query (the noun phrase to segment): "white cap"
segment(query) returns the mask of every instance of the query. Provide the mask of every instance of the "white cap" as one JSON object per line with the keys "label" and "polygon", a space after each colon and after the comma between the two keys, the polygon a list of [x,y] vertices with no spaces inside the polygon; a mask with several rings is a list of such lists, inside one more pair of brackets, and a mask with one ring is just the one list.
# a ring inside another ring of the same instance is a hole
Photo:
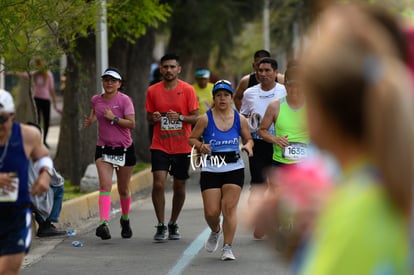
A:
{"label": "white cap", "polygon": [[15,111],[15,106],[14,104],[12,95],[7,91],[2,89],[0,89],[0,113],[14,113]]}
{"label": "white cap", "polygon": [[101,77],[103,78],[105,76],[110,76],[118,80],[122,80],[122,79],[121,75],[117,72],[113,70],[109,69],[107,69],[103,74]]}

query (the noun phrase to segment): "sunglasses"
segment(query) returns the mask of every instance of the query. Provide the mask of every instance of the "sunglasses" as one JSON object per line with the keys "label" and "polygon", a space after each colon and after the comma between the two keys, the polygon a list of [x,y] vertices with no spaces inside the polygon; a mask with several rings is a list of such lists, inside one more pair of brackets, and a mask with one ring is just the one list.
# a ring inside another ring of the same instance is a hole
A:
{"label": "sunglasses", "polygon": [[4,124],[5,123],[9,120],[10,116],[0,116],[0,124]]}
{"label": "sunglasses", "polygon": [[110,77],[105,77],[101,79],[103,80],[101,81],[106,82],[110,82],[114,83],[119,81],[120,80]]}

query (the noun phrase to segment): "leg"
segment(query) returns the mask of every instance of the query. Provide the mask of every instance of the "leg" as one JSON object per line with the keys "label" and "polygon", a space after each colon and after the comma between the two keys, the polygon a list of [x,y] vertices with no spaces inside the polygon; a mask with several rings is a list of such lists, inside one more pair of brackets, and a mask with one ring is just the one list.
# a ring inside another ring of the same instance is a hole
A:
{"label": "leg", "polygon": [[131,195],[130,191],[129,186],[130,181],[134,167],[135,166],[126,166],[124,167],[120,167],[117,171],[117,176],[118,192],[120,197],[120,201],[122,216],[120,220],[121,228],[122,228],[121,233],[122,238],[132,238],[132,231],[130,225],[129,216],[131,200]]}
{"label": "leg", "polygon": [[221,190],[217,188],[212,188],[214,189],[207,189],[202,192],[203,203],[204,209],[204,213],[205,219],[212,232],[218,232],[220,229],[220,224],[221,202]]}
{"label": "leg", "polygon": [[112,182],[113,168],[112,164],[107,163],[103,162],[101,158],[96,160],[96,165],[98,172],[100,192],[99,199],[99,206],[100,218],[101,222],[105,221],[108,222],[109,218],[111,202],[110,201],[110,194],[112,187]]}
{"label": "leg", "polygon": [[117,179],[118,191],[120,198],[122,213],[123,216],[127,216],[129,215],[131,196],[129,186],[134,166],[126,166],[124,167],[120,167],[117,171]]}
{"label": "leg", "polygon": [[165,187],[167,176],[168,171],[158,170],[157,171],[153,171],[153,180],[152,199],[158,223],[164,223],[165,207]]}
{"label": "leg", "polygon": [[224,244],[228,244],[231,245],[234,238],[235,233],[237,225],[237,207],[240,196],[241,190],[240,186],[233,184],[224,184],[222,188],[222,197],[221,201],[223,217],[223,226]]}
{"label": "leg", "polygon": [[44,144],[46,144],[47,136],[50,124],[50,120],[51,104],[50,100],[45,100],[44,103],[42,110],[44,121],[44,127],[43,136]]}
{"label": "leg", "polygon": [[21,266],[23,262],[24,256],[25,255],[22,251],[22,253],[7,255],[0,256],[0,274],[4,274],[17,275],[19,274]]}
{"label": "leg", "polygon": [[177,179],[174,176],[173,191],[172,210],[170,220],[170,222],[175,223],[177,220],[183,206],[185,199],[186,195],[185,184],[185,180],[181,180]]}
{"label": "leg", "polygon": [[36,107],[37,119],[37,123],[39,126],[40,128],[41,122],[41,111],[40,111],[42,106],[41,99],[35,98],[34,99]]}
{"label": "leg", "polygon": [[54,195],[53,206],[50,214],[48,218],[47,217],[47,221],[57,223],[58,221],[62,206],[63,199],[64,193],[64,186],[62,185],[60,186],[51,186]]}

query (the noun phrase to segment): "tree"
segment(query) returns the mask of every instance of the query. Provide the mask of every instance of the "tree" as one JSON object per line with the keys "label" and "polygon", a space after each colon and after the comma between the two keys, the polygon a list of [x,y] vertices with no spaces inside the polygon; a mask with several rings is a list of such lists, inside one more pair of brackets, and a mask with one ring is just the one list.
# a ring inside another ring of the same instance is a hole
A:
{"label": "tree", "polygon": [[175,0],[171,4],[174,11],[169,22],[170,30],[170,39],[167,47],[167,51],[177,53],[180,57],[181,63],[183,66],[183,78],[192,80],[192,73],[196,67],[209,65],[210,59],[214,54],[215,60],[211,62],[215,66],[219,67],[223,65],[223,58],[230,54],[233,47],[234,38],[240,33],[243,28],[246,21],[251,21],[255,16],[261,12],[262,6],[262,1],[250,0],[230,0],[226,1],[212,0],[189,1],[181,0]]}
{"label": "tree", "polygon": [[[9,70],[30,72],[33,68],[30,62],[35,55],[50,61],[64,53],[68,55],[67,84],[64,94],[64,110],[61,123],[61,131],[55,165],[74,184],[79,184],[82,172],[93,159],[93,152],[95,147],[96,131],[91,130],[87,131],[82,129],[83,116],[89,112],[89,101],[91,96],[97,92],[95,81],[95,38],[94,33],[98,0],[93,1],[75,0],[30,0],[26,1],[2,0],[0,4],[0,56],[5,57],[6,65]],[[158,22],[165,21],[170,11],[169,6],[152,0],[116,0],[108,1],[108,21],[110,33],[110,40],[123,39],[129,44],[134,45],[138,38],[146,33],[147,27],[157,27]],[[131,88],[130,95],[144,94],[149,78],[149,72],[141,82],[146,83]],[[128,56],[123,55],[124,59],[128,60]],[[141,67],[138,62],[134,66]],[[139,53],[143,56],[149,53]],[[28,97],[31,98],[29,90]]]}
{"label": "tree", "polygon": [[[165,21],[169,13],[168,5],[159,4],[158,1],[145,0],[133,1],[128,0],[108,2],[108,13],[109,39],[112,44],[109,59],[109,63],[119,68],[127,82],[127,94],[131,96],[134,101],[137,121],[145,121],[145,114],[143,108],[137,108],[141,103],[140,99],[145,97],[145,93],[149,78],[149,63],[152,58],[148,46],[141,47],[141,45],[148,45],[147,38],[150,42],[152,32],[147,33],[148,26],[157,27],[159,21]],[[91,57],[95,58],[95,37],[91,36],[86,39],[82,38],[76,40],[77,44],[72,54],[68,55],[68,72],[67,79],[68,83],[73,83],[71,89],[65,92],[65,110],[67,107],[70,113],[63,112],[62,124],[59,140],[60,140],[55,162],[71,180],[73,184],[79,184],[83,172],[88,164],[93,162],[96,139],[96,129],[82,129],[83,116],[90,112],[90,97],[98,92],[95,82],[95,61]],[[147,138],[146,127],[142,127],[142,123],[137,123],[134,138],[134,143],[145,147],[137,146],[136,151],[140,160],[149,160],[149,152],[145,142]],[[71,164],[67,163],[68,159],[77,161]],[[144,39],[137,39],[142,35]],[[131,80],[134,85],[129,84]],[[70,125],[64,128],[63,125]],[[68,144],[73,144],[69,148]]]}

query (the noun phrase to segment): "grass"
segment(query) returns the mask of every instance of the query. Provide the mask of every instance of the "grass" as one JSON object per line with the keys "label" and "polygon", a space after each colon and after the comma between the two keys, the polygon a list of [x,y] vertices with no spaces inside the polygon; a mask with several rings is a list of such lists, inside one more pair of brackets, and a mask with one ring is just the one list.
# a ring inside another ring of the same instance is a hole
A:
{"label": "grass", "polygon": [[[65,188],[63,201],[65,201],[73,199],[81,196],[85,194],[87,194],[87,192],[81,192],[80,190],[80,186],[78,185],[72,185],[70,181],[69,180],[65,180],[64,185],[64,190]],[[137,163],[135,167],[134,166],[133,174],[135,174],[151,166],[150,165],[149,163]]]}

